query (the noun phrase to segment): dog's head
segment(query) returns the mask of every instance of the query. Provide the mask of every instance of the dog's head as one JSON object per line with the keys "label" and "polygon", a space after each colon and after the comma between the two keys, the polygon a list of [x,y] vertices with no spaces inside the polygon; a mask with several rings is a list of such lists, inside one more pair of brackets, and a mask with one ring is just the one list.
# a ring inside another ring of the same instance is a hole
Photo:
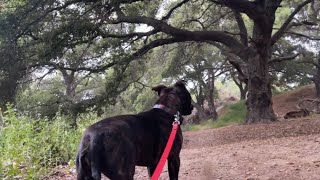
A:
{"label": "dog's head", "polygon": [[191,96],[188,90],[187,90],[183,81],[177,81],[174,86],[170,87],[167,87],[163,85],[160,85],[152,88],[152,90],[156,91],[158,94],[159,98],[156,103],[156,104],[160,104],[164,105],[169,108],[173,109],[180,112],[183,115],[190,115],[194,106],[191,103]]}

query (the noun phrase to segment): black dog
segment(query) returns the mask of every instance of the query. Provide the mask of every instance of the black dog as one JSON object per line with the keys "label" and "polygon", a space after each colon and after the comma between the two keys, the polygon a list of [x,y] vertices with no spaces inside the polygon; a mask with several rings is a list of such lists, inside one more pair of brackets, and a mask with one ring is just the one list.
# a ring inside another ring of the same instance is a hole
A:
{"label": "black dog", "polygon": [[[191,97],[183,82],[179,81],[172,87],[168,87],[161,85],[151,89],[158,92],[159,98],[156,102],[154,108],[148,111],[135,115],[127,115],[117,116],[105,119],[92,125],[85,131],[80,144],[76,160],[77,176],[77,180],[101,180],[101,172],[112,180],[133,180],[135,170],[135,166],[147,166],[149,175],[152,175],[159,161],[168,139],[172,128],[172,124],[174,120],[174,115],[178,112],[182,115],[190,115],[193,108],[191,102]],[[182,145],[182,133],[180,128],[179,128],[171,151],[168,158],[168,168],[170,180],[177,180],[180,166],[180,158],[179,156]]]}

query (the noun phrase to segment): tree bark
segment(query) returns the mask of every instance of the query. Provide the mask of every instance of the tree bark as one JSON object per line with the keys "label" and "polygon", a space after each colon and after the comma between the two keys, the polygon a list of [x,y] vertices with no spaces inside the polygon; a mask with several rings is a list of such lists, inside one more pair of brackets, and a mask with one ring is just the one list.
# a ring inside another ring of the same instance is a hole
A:
{"label": "tree bark", "polygon": [[76,128],[77,126],[77,119],[78,113],[75,107],[76,105],[74,100],[76,92],[75,93],[76,86],[75,79],[75,75],[73,71],[69,74],[66,69],[60,69],[61,73],[62,73],[66,90],[66,96],[67,98],[66,107],[65,111],[67,112],[70,119],[70,125],[72,128]]}
{"label": "tree bark", "polygon": [[267,42],[263,45],[256,44],[257,52],[249,56],[248,63],[248,95],[246,103],[247,107],[246,124],[247,123],[265,122],[263,123],[269,122],[276,121],[276,117],[272,107],[272,97],[270,76],[268,70],[268,64],[269,56],[271,48],[270,43]]}
{"label": "tree bark", "polygon": [[240,92],[240,100],[244,100],[246,99],[246,95],[248,91],[248,85],[247,85],[245,80],[243,80],[239,74],[239,72],[237,72],[237,75],[234,73],[231,74],[231,76],[234,82],[238,87]]}
{"label": "tree bark", "polygon": [[0,128],[4,126],[4,122],[1,108],[0,109]]}
{"label": "tree bark", "polygon": [[320,98],[320,74],[318,74],[317,78],[314,82],[316,91],[316,97],[319,98]]}
{"label": "tree bark", "polygon": [[240,100],[245,100],[246,99],[246,95],[248,91],[248,86],[246,85],[245,84],[243,88],[242,84],[240,87],[239,85],[240,95]]}
{"label": "tree bark", "polygon": [[214,84],[215,86],[214,82],[215,78],[213,71],[212,73],[212,70],[208,70],[208,89],[207,98],[208,102],[209,114],[210,118],[213,118],[211,119],[216,120],[218,117],[218,115],[216,111],[214,100]]}
{"label": "tree bark", "polygon": [[316,68],[316,72],[313,77],[312,80],[314,82],[316,91],[316,97],[319,98],[320,98],[320,67],[319,69],[320,63],[320,52],[319,50],[317,64]]}
{"label": "tree bark", "polygon": [[75,91],[76,87],[75,82],[75,76],[73,70],[69,75],[65,69],[62,69],[60,70],[63,76],[64,82],[66,89],[66,95],[69,99],[70,97],[72,100],[75,95]]}
{"label": "tree bark", "polygon": [[277,120],[272,107],[272,96],[270,80],[268,72],[268,69],[263,65],[258,65],[262,63],[258,60],[258,59],[253,63],[257,64],[250,67],[249,66],[250,72],[251,70],[250,77],[248,83],[248,98],[246,103],[247,105],[247,110],[246,123],[265,122],[269,122]]}
{"label": "tree bark", "polygon": [[270,79],[268,62],[269,62],[271,58],[272,44],[272,32],[273,26],[275,19],[275,13],[277,8],[281,1],[258,1],[257,6],[262,10],[262,14],[258,15],[259,14],[248,14],[254,22],[253,32],[252,36],[251,51],[248,55],[248,60],[247,64],[248,68],[248,95],[246,103],[247,107],[246,124],[259,122],[266,123],[276,121],[276,116],[273,110],[272,104],[273,104],[272,100],[271,81]]}
{"label": "tree bark", "polygon": [[205,110],[202,103],[202,105],[201,105],[197,103],[194,103],[194,107],[197,109],[197,113],[195,118],[193,119],[193,123],[198,124],[202,121],[207,119],[208,117],[206,115]]}
{"label": "tree bark", "polygon": [[204,105],[205,98],[203,92],[203,88],[200,84],[199,86],[199,91],[196,95],[196,102],[193,102],[194,107],[197,109],[196,119],[197,118],[194,122],[195,123],[200,123],[202,121],[207,119],[208,118],[205,112]]}

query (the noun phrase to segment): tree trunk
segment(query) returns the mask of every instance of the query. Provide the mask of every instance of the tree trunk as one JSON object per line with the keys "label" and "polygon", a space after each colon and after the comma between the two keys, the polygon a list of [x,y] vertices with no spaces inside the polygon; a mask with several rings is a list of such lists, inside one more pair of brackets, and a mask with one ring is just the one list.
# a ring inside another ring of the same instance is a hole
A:
{"label": "tree trunk", "polygon": [[316,80],[315,82],[314,80],[316,91],[316,97],[319,98],[320,98],[320,76],[318,76]]}
{"label": "tree trunk", "polygon": [[197,103],[193,103],[194,107],[198,110],[197,111],[196,117],[192,120],[193,123],[198,124],[202,121],[205,120],[209,119],[208,118],[206,115],[205,110],[202,103],[202,105],[201,105]]}
{"label": "tree trunk", "polygon": [[62,69],[60,70],[63,76],[65,86],[66,90],[66,94],[67,100],[65,104],[67,109],[63,110],[67,112],[70,119],[70,125],[72,128],[76,128],[77,126],[77,122],[76,124],[78,113],[78,112],[75,107],[76,107],[75,100],[75,92],[76,86],[75,79],[75,75],[73,71],[69,74],[66,69]]}
{"label": "tree trunk", "polygon": [[248,91],[248,86],[245,84],[243,88],[242,84],[239,88],[240,92],[240,100],[245,100],[246,99],[246,95]]}
{"label": "tree trunk", "polygon": [[235,84],[238,86],[240,93],[240,100],[244,100],[246,99],[246,95],[248,91],[248,87],[247,84],[246,84],[242,81],[239,80],[239,82],[234,79]]}
{"label": "tree trunk", "polygon": [[17,90],[18,85],[17,80],[18,82],[18,79],[14,79],[8,78],[9,79],[5,79],[0,82],[0,90],[1,88],[0,97],[0,109],[1,107],[4,112],[7,110],[7,103],[14,104]]}
{"label": "tree trunk", "polygon": [[0,109],[0,128],[4,126],[4,122],[1,108]]}
{"label": "tree trunk", "polygon": [[203,89],[201,85],[199,85],[199,91],[197,95],[196,93],[196,104],[198,104],[198,105],[203,107],[203,106],[205,99],[205,98],[203,94]]}
{"label": "tree trunk", "polygon": [[66,87],[66,96],[71,99],[73,99],[75,95],[75,91],[76,87],[75,82],[75,77],[74,72],[71,72],[69,75],[66,70],[62,69],[60,70],[62,74],[64,79],[64,83]]}
{"label": "tree trunk", "polygon": [[271,58],[272,44],[272,34],[273,26],[275,19],[275,12],[280,1],[257,1],[258,5],[263,9],[265,14],[259,18],[254,19],[254,25],[253,30],[251,47],[251,51],[248,55],[248,60],[247,64],[248,70],[248,95],[246,103],[247,107],[246,123],[252,123],[261,122],[265,123],[275,121],[277,120],[272,106],[273,104],[272,100],[271,81],[270,79],[268,62]]}
{"label": "tree trunk", "polygon": [[272,97],[270,76],[268,70],[268,54],[270,50],[270,46],[262,45],[264,46],[257,46],[258,52],[253,54],[248,60],[248,77],[249,75],[248,82],[248,95],[246,103],[247,104],[247,108],[246,123],[267,122],[276,121],[276,117],[272,107]]}
{"label": "tree trunk", "polygon": [[246,99],[246,95],[248,91],[248,88],[247,81],[243,75],[239,75],[241,74],[239,72],[231,71],[231,76],[234,82],[238,87],[240,92],[240,100],[244,100]]}
{"label": "tree trunk", "polygon": [[72,114],[70,116],[70,124],[71,128],[77,128],[77,121],[78,113],[75,111],[71,111]]}
{"label": "tree trunk", "polygon": [[214,82],[215,78],[213,73],[212,70],[209,70],[208,73],[208,89],[207,98],[208,102],[209,114],[210,118],[213,118],[211,119],[216,120],[218,118],[218,114],[217,114],[214,102],[214,84],[215,86]]}
{"label": "tree trunk", "polygon": [[312,79],[315,85],[316,93],[316,97],[319,98],[320,98],[320,67],[319,69],[320,63],[320,52],[319,50],[317,64],[318,66],[316,68],[316,72],[313,77]]}

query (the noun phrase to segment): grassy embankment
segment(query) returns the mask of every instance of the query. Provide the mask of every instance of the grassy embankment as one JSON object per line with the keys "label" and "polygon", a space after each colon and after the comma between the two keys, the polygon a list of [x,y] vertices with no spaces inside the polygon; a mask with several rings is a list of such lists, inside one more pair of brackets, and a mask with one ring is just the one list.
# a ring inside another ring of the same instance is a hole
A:
{"label": "grassy embankment", "polygon": [[217,114],[219,114],[219,118],[213,122],[210,118],[210,120],[201,122],[200,124],[192,125],[189,124],[184,126],[183,129],[191,131],[196,131],[205,129],[216,128],[222,127],[230,125],[243,123],[245,117],[246,111],[246,107],[244,102],[242,101],[241,101],[234,104],[227,105]]}

